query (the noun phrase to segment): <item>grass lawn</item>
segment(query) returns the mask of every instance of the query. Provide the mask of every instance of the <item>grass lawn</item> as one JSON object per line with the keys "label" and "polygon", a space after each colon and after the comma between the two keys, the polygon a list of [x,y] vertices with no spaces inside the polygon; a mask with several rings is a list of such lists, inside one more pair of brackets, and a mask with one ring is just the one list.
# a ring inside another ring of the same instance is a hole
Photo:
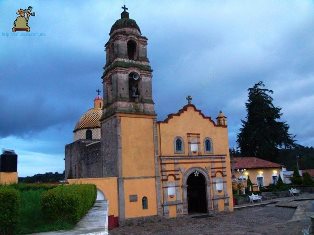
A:
{"label": "grass lawn", "polygon": [[29,233],[42,232],[58,230],[68,230],[73,228],[74,226],[73,224],[69,224],[62,221],[58,221],[53,223],[46,220],[41,212],[40,205],[40,197],[42,193],[46,191],[46,189],[42,189],[37,189],[20,190],[21,196],[21,201],[19,221],[17,231],[18,234],[25,234]]}

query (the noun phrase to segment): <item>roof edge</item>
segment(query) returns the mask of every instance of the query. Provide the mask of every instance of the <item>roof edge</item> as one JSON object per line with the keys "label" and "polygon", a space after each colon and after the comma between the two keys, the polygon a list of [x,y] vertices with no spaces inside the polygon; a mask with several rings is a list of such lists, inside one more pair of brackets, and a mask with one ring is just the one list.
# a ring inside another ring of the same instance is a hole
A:
{"label": "roof edge", "polygon": [[219,127],[218,126],[211,118],[211,117],[204,115],[202,111],[196,108],[197,107],[193,104],[188,104],[186,105],[176,113],[172,113],[168,115],[166,119],[162,121],[158,121],[157,123],[163,124],[167,123],[174,117],[178,117],[186,111],[187,111],[189,107],[191,107],[197,112],[205,119],[212,123],[215,127]]}

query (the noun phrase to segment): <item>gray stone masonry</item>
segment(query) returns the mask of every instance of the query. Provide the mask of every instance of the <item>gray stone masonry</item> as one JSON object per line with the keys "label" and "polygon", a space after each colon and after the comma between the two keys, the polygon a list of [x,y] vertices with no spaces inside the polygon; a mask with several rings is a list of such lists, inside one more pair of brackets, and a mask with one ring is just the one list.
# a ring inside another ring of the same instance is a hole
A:
{"label": "gray stone masonry", "polygon": [[65,178],[80,178],[101,177],[102,175],[102,170],[101,163],[102,161],[100,153],[100,142],[97,140],[79,140],[65,146]]}

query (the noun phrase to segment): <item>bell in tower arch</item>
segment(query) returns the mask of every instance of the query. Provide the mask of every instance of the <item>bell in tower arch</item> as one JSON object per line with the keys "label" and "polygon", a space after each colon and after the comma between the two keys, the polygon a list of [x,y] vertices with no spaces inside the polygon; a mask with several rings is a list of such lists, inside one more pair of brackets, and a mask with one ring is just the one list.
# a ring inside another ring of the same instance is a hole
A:
{"label": "bell in tower arch", "polygon": [[134,72],[131,72],[129,75],[129,97],[131,101],[138,101],[139,95],[140,95],[139,90],[140,77],[138,73]]}
{"label": "bell in tower arch", "polygon": [[104,119],[113,115],[116,113],[128,113],[146,115],[155,115],[154,104],[152,94],[152,71],[147,54],[147,38],[141,34],[141,31],[135,20],[130,18],[126,8],[122,8],[124,10],[121,14],[121,18],[117,20],[112,26],[109,35],[110,37],[108,41],[105,45],[106,57],[106,62],[104,68],[104,72],[102,77],[105,101],[103,115]]}

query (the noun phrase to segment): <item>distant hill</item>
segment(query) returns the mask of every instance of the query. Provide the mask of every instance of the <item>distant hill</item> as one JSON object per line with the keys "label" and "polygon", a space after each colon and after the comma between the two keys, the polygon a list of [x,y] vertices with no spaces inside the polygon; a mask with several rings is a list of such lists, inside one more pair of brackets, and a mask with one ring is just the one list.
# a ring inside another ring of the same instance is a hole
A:
{"label": "distant hill", "polygon": [[50,172],[48,172],[44,174],[36,174],[33,176],[21,177],[17,178],[19,179],[19,183],[55,183],[61,181],[59,180],[64,180],[65,176],[64,177],[64,172],[62,173],[54,172],[56,173]]}

